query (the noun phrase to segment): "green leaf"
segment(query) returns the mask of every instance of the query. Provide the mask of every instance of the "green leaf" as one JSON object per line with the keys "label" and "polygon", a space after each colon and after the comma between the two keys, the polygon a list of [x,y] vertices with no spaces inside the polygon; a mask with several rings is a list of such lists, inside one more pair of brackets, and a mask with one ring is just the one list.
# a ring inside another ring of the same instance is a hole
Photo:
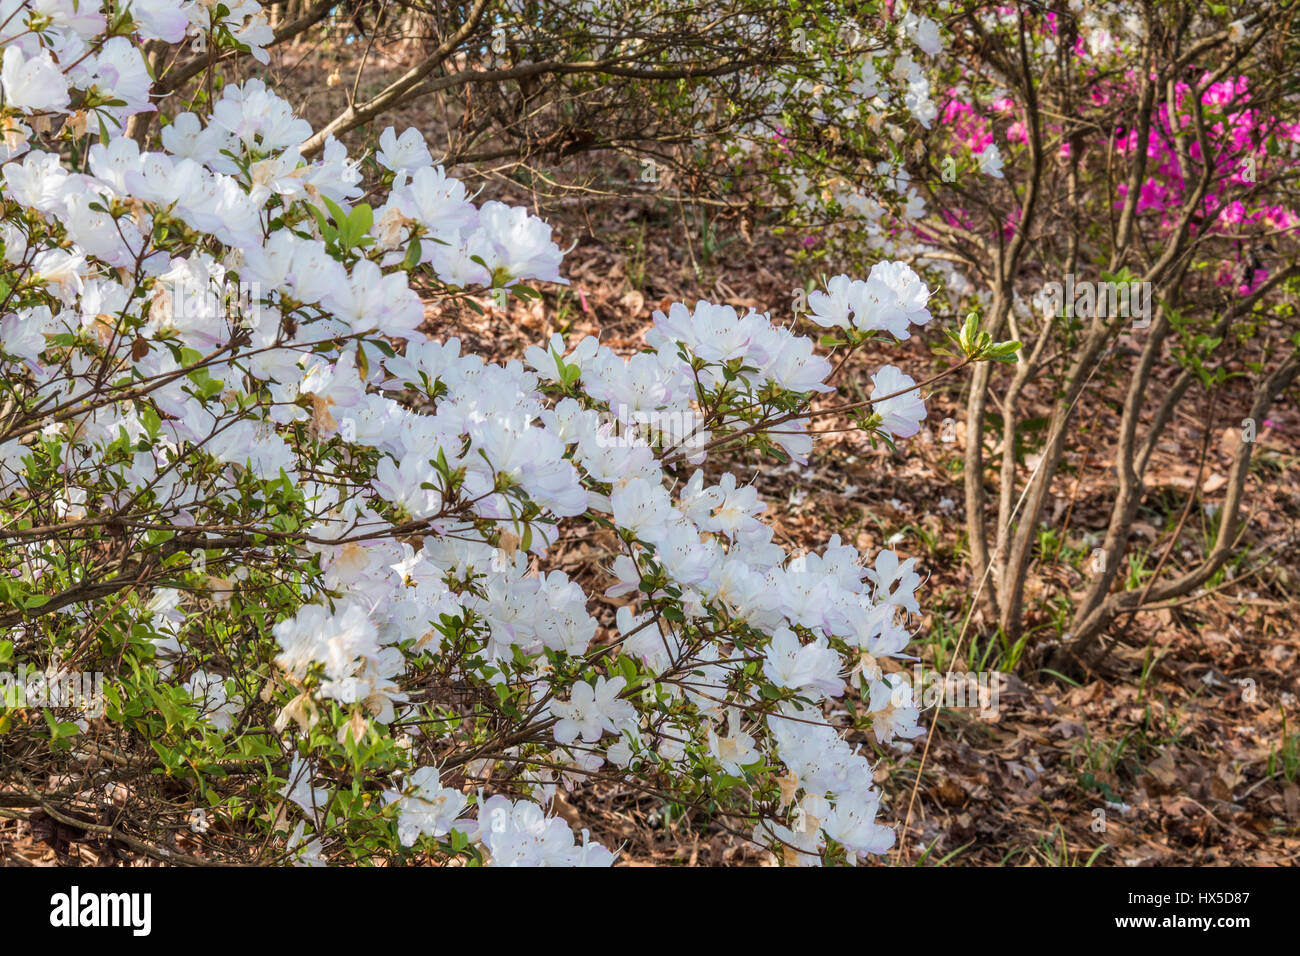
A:
{"label": "green leaf", "polygon": [[355,207],[348,219],[349,230],[358,240],[370,230],[374,221],[373,209],[367,204],[363,203]]}
{"label": "green leaf", "polygon": [[348,217],[339,205],[326,196],[322,195],[322,199],[335,224],[341,228],[346,224]]}
{"label": "green leaf", "polygon": [[409,271],[415,268],[420,262],[422,251],[420,239],[412,239],[403,261],[403,269]]}

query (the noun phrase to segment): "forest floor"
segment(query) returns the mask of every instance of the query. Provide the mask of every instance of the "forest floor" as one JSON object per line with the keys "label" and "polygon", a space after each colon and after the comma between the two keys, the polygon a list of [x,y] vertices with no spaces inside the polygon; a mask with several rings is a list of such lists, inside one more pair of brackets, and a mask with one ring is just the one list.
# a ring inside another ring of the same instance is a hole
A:
{"label": "forest floor", "polygon": [[[876,771],[890,820],[903,823],[916,790],[904,851],[907,862],[970,864],[1121,865],[1295,864],[1300,857],[1300,812],[1297,656],[1300,652],[1294,561],[1300,505],[1300,415],[1292,403],[1278,403],[1260,436],[1246,506],[1252,517],[1235,578],[1198,600],[1137,616],[1119,632],[1101,673],[1079,684],[1044,672],[1039,663],[1067,625],[1060,609],[1080,592],[1109,513],[1114,479],[1108,436],[1116,435],[1123,382],[1098,376],[1078,415],[1091,425],[1056,484],[1055,547],[1036,560],[1030,579],[1030,639],[1014,670],[1005,671],[996,713],[946,708],[938,716],[918,785],[922,736],[908,752],[885,752]],[[706,475],[734,465],[761,490],[779,541],[790,549],[819,547],[834,533],[870,554],[887,545],[921,565],[923,611],[912,650],[929,666],[970,672],[1012,667],[1008,655],[977,616],[955,665],[952,652],[976,586],[964,562],[965,520],[961,479],[963,381],[954,381],[926,394],[930,427],[892,452],[849,431],[820,437],[807,467],[709,461]],[[701,298],[760,309],[788,319],[791,288],[802,279],[777,239],[723,234],[729,252],[700,265],[698,232],[685,240],[679,220],[638,200],[625,209],[549,214],[562,248],[577,243],[564,262],[571,289],[537,303],[478,313],[464,307],[431,311],[428,330],[434,336],[459,335],[465,349],[507,360],[556,331],[595,335],[612,348],[630,353],[640,347],[653,309]],[[726,832],[666,815],[658,800],[593,787],[567,796],[585,825],[629,862],[714,865],[762,858]],[[1132,548],[1154,566],[1196,480],[1203,433],[1197,416],[1189,410],[1163,442]],[[919,380],[944,364],[929,351],[953,317],[937,317],[934,325],[908,343],[853,357],[841,390],[855,396],[878,366],[893,362]],[[1213,503],[1241,431],[1227,412],[1216,419],[1200,492]],[[554,557],[580,581],[600,574],[595,547],[561,541]],[[1201,511],[1188,522],[1166,575],[1209,526]],[[1290,557],[1247,577],[1265,553]]]}

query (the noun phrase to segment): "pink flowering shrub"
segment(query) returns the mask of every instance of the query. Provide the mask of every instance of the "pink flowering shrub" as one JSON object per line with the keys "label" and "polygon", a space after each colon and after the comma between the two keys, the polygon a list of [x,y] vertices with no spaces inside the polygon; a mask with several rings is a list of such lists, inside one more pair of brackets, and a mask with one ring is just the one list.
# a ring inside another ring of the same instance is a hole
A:
{"label": "pink flowering shrub", "polygon": [[[935,294],[927,307],[977,313],[982,331],[1025,343],[1013,366],[979,366],[963,396],[961,467],[972,585],[969,607],[985,644],[1004,650],[1003,667],[1040,664],[1050,671],[1087,673],[1124,638],[1122,625],[1143,609],[1195,598],[1247,552],[1258,502],[1248,502],[1256,431],[1300,374],[1300,216],[1300,107],[1291,78],[1290,7],[1282,2],[1248,6],[1067,2],[976,8],[938,0],[909,6],[911,16],[937,24],[940,44],[931,52],[901,24],[880,17],[875,30],[911,41],[824,61],[821,84],[789,111],[780,150],[770,149],[794,224],[827,240],[809,247],[806,258],[834,273],[882,256],[908,261]],[[1215,500],[1196,503],[1215,518],[1204,539],[1155,554],[1133,534],[1154,476],[1167,427],[1191,416],[1209,433],[1242,435]],[[1081,546],[1083,592],[1045,596],[1029,583],[1034,567]],[[1082,529],[1073,502],[1084,472],[1103,461],[1115,484],[1101,524]],[[1112,437],[1081,432],[1098,401],[1120,417]],[[911,98],[894,85],[856,83],[867,75],[905,82]],[[1266,545],[1257,568],[1282,557]]]}

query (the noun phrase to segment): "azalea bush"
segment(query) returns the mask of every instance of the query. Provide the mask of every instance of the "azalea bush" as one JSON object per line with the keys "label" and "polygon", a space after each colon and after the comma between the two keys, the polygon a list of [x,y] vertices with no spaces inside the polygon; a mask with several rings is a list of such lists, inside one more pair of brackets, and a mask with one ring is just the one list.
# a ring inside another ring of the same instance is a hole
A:
{"label": "azalea bush", "polygon": [[[567,280],[550,227],[524,209],[473,198],[433,160],[419,132],[383,129],[374,155],[351,156],[332,135],[321,138],[262,80],[200,82],[190,102],[157,99],[181,50],[260,58],[276,36],[257,4],[36,2],[10,3],[3,19],[3,265],[0,269],[0,666],[21,680],[88,672],[104,674],[102,707],[84,714],[29,704],[10,686],[0,714],[0,813],[42,812],[164,861],[611,864],[617,852],[554,814],[557,794],[608,779],[695,811],[792,862],[855,862],[893,843],[872,777],[876,749],[920,734],[909,688],[883,665],[906,652],[921,579],[913,561],[886,550],[868,557],[836,538],[797,555],[777,544],[747,477],[701,466],[720,456],[807,462],[818,423],[849,420],[885,443],[915,435],[926,412],[917,381],[891,365],[877,371],[871,401],[836,405],[829,396],[844,354],[931,321],[926,286],[906,264],[881,261],[860,281],[841,276],[808,301],[837,365],[779,318],[703,301],[655,312],[636,355],[556,336],[503,366],[424,335],[425,300],[526,297]],[[578,537],[603,549],[602,581],[579,583],[550,564],[556,543]],[[952,369],[1014,355],[970,323],[954,336]],[[592,587],[618,608],[602,627]]]}

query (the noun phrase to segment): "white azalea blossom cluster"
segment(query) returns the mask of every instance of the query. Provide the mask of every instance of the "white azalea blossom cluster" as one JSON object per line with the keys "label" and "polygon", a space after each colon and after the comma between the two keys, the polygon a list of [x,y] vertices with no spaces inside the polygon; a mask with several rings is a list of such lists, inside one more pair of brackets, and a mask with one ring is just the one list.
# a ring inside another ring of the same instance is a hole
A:
{"label": "white azalea blossom cluster", "polygon": [[[874,4],[843,10],[827,6],[818,17],[794,16],[793,62],[782,69],[766,71],[757,88],[768,90],[780,113],[741,132],[738,147],[764,153],[773,179],[790,202],[790,218],[805,241],[799,249],[816,258],[829,257],[841,263],[860,262],[863,257],[906,257],[946,276],[953,285],[966,281],[950,262],[930,262],[925,254],[934,251],[909,231],[908,225],[927,216],[927,184],[915,182],[909,170],[908,143],[919,135],[943,125],[941,114],[950,92],[934,81],[945,61],[949,4]],[[1000,159],[995,150],[980,157],[981,168],[1000,176]],[[855,152],[871,159],[853,163],[844,160]]]}
{"label": "white azalea blossom cluster", "polygon": [[[548,341],[503,366],[464,352],[458,339],[427,339],[423,298],[565,281],[551,229],[524,209],[470,199],[463,185],[435,164],[418,132],[385,130],[369,166],[331,138],[310,162],[298,151],[312,128],[259,79],[227,84],[206,110],[170,114],[155,148],[125,134],[125,117],[155,108],[144,46],[154,40],[258,53],[269,40],[264,14],[249,1],[220,16],[200,2],[157,0],[100,8],[70,0],[14,0],[4,5],[0,359],[0,506],[6,638],[15,647],[120,662],[105,719],[151,742],[168,769],[267,761],[281,776],[239,798],[284,806],[284,858],[308,862],[410,852],[499,865],[609,865],[617,855],[550,811],[555,796],[599,774],[631,775],[687,803],[711,806],[790,863],[853,862],[892,845],[873,780],[873,746],[920,735],[917,710],[881,665],[906,653],[920,574],[891,550],[868,556],[834,536],[818,553],[794,556],[776,541],[756,488],[713,462],[725,447],[808,461],[813,401],[832,391],[832,366],[811,342],[761,313],[704,302],[656,313],[642,352],[623,356],[592,339]],[[929,320],[926,288],[905,264],[879,263],[864,282],[838,276],[809,302],[820,325],[903,337]],[[890,365],[875,376],[882,432],[913,435],[926,412],[912,380]],[[557,556],[578,537],[604,548],[595,582],[560,571]],[[609,441],[612,430],[659,416],[697,423],[688,435]],[[850,693],[861,697],[854,727],[831,721],[832,701]],[[923,49],[936,43],[931,23],[904,24]]]}
{"label": "white azalea blossom cluster", "polygon": [[903,262],[881,262],[874,265],[867,280],[854,280],[843,274],[828,280],[826,292],[815,291],[807,298],[812,318],[820,326],[846,329],[852,327],[862,331],[885,330],[899,339],[910,338],[909,324],[926,324],[931,317],[926,305],[930,292],[911,268]]}

